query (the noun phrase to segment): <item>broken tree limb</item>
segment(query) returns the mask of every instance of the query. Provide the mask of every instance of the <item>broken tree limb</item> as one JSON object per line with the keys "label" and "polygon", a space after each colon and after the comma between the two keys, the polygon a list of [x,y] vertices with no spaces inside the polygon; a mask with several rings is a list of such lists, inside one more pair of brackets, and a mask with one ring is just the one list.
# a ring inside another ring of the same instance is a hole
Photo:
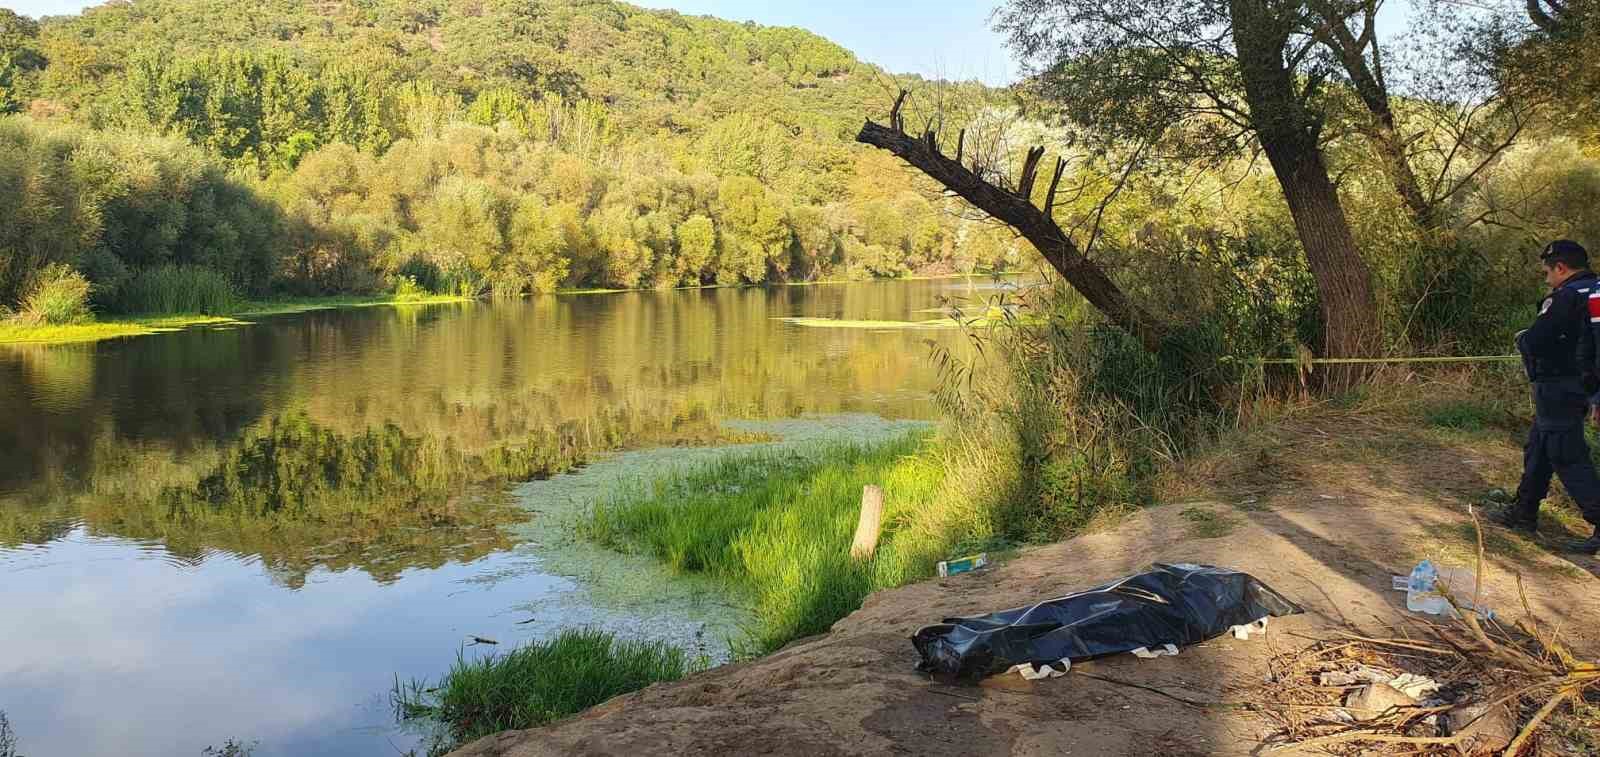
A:
{"label": "broken tree limb", "polygon": [[1044,146],[1036,146],[1028,150],[1017,186],[1017,194],[1025,200],[1031,199],[1033,185],[1036,181],[1038,165],[1044,154]]}
{"label": "broken tree limb", "polygon": [[1046,217],[1053,217],[1053,208],[1058,187],[1067,162],[1062,158],[1058,156],[1054,173],[1046,198],[1045,205],[1043,211]]}
{"label": "broken tree limb", "polygon": [[901,114],[901,110],[905,101],[910,91],[902,89],[899,94],[891,110],[890,118],[890,122],[893,128],[897,131],[904,132],[903,122]]}
{"label": "broken tree limb", "polygon": [[[1032,204],[1027,196],[1009,191],[986,180],[960,163],[928,148],[924,141],[907,135],[901,128],[883,126],[868,119],[857,136],[857,141],[890,152],[983,212],[1012,228],[1031,243],[1069,284],[1113,323],[1131,333],[1150,351],[1158,349],[1164,336],[1164,326],[1149,311],[1132,301],[1099,266],[1085,257],[1077,245],[1048,214]],[[898,104],[891,116],[892,123],[899,121]]]}

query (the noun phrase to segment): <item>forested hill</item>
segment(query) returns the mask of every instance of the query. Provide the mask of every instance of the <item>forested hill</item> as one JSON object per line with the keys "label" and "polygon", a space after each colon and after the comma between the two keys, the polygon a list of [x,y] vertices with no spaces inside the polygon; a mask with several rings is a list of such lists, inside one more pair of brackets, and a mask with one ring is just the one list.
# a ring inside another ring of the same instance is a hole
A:
{"label": "forested hill", "polygon": [[[158,263],[194,263],[219,268],[237,289],[347,290],[381,288],[402,270],[432,285],[513,291],[571,285],[649,286],[880,274],[976,265],[956,241],[972,232],[905,188],[905,177],[891,162],[851,143],[864,115],[885,110],[895,93],[895,78],[811,32],[648,10],[604,0],[319,1],[130,0],[35,22],[0,9],[0,111],[17,113],[0,145],[107,151],[146,150],[176,161],[172,148],[128,145],[128,134],[182,138],[268,206],[232,215],[282,212],[286,247],[245,262],[174,239],[153,251],[106,239],[44,256],[117,281],[97,282],[97,292]],[[45,263],[0,259],[0,305],[20,303],[27,275]],[[1003,240],[985,240],[970,246],[985,264],[1015,253]],[[978,102],[994,93],[970,83],[963,94]],[[251,238],[256,229],[232,228],[222,238]]]}
{"label": "forested hill", "polygon": [[[851,157],[847,145],[867,109],[883,110],[894,93],[890,77],[838,46],[805,30],[756,26],[606,2],[483,0],[467,2],[300,2],[232,3],[207,0],[142,0],[93,8],[81,15],[44,21],[38,46],[50,64],[39,81],[39,94],[82,110],[99,126],[184,126],[202,143],[231,157],[258,156],[270,162],[300,129],[324,143],[338,141],[377,151],[416,130],[406,120],[409,102],[435,93],[459,97],[486,126],[515,106],[514,99],[600,103],[626,137],[669,137],[719,172],[750,174],[770,183],[792,180],[796,194],[814,200],[841,194]],[[231,122],[206,123],[217,110]]]}

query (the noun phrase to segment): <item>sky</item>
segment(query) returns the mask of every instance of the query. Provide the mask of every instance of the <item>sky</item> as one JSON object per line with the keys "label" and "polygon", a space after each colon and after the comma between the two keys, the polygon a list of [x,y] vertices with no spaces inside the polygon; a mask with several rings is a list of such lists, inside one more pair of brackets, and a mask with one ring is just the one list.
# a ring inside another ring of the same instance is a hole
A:
{"label": "sky", "polygon": [[[938,4],[920,0],[659,0],[634,0],[634,4],[654,8],[671,8],[687,14],[710,15],[737,21],[753,21],[766,25],[795,26],[806,28],[846,47],[862,59],[896,73],[913,73],[931,77],[954,79],[978,79],[995,86],[1014,82],[1016,69],[1000,35],[990,30],[989,15],[999,0],[942,0]],[[0,0],[0,5],[30,17],[70,14],[97,3],[84,0]]]}

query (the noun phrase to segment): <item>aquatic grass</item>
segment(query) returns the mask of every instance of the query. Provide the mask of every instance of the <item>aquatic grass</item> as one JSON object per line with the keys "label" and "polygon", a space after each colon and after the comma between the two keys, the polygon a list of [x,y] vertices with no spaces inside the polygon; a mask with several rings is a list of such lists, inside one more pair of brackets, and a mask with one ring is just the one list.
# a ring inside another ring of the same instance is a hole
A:
{"label": "aquatic grass", "polygon": [[60,325],[42,325],[15,318],[0,321],[0,344],[61,344],[89,342],[170,332],[198,325],[241,326],[250,324],[249,318],[291,314],[340,308],[394,306],[422,306],[472,302],[470,298],[447,295],[428,295],[399,301],[390,295],[376,296],[345,296],[237,302],[227,313],[204,314],[193,312],[175,315],[115,316],[98,320]]}
{"label": "aquatic grass", "polygon": [[859,329],[868,330],[920,330],[957,328],[959,324],[950,319],[936,319],[921,321],[854,320],[812,317],[782,317],[775,319],[789,324],[812,328]]}
{"label": "aquatic grass", "polygon": [[607,631],[571,628],[546,641],[529,644],[505,653],[473,659],[458,651],[457,660],[435,688],[423,681],[395,682],[391,698],[397,717],[404,719],[429,718],[445,724],[450,738],[433,745],[434,754],[498,731],[539,727],[602,703],[614,697],[658,683],[678,680],[693,670],[694,664],[681,649],[662,643],[619,639]]}
{"label": "aquatic grass", "polygon": [[241,303],[233,315],[243,317],[282,315],[341,308],[364,307],[432,305],[472,303],[474,298],[455,295],[410,293],[403,300],[393,295],[354,296],[335,296],[254,300]]}
{"label": "aquatic grass", "polygon": [[116,312],[139,314],[190,314],[217,315],[229,313],[236,308],[239,298],[225,275],[213,269],[192,265],[163,265],[141,271],[117,289],[110,298],[110,309]]}
{"label": "aquatic grass", "polygon": [[[961,488],[950,478],[953,444],[919,433],[872,445],[837,444],[781,453],[761,452],[734,456],[658,480],[648,487],[599,503],[578,526],[580,534],[605,546],[651,554],[678,571],[704,573],[751,597],[757,622],[735,646],[743,657],[769,653],[796,639],[827,631],[833,623],[859,608],[868,593],[932,576],[935,564],[961,543],[992,539],[992,497]],[[848,555],[864,485],[881,485],[885,491],[884,532],[875,558],[859,562]]]}
{"label": "aquatic grass", "polygon": [[60,344],[81,343],[170,332],[197,325],[241,325],[245,323],[228,317],[196,315],[147,318],[122,319],[60,325],[30,325],[18,322],[0,322],[0,344]]}

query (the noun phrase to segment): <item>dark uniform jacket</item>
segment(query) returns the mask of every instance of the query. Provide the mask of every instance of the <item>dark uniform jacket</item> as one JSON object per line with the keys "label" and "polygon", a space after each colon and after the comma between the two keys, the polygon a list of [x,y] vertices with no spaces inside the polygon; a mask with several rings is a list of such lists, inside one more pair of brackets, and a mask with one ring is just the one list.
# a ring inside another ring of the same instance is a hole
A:
{"label": "dark uniform jacket", "polygon": [[1596,338],[1590,326],[1590,295],[1599,293],[1600,281],[1593,272],[1581,271],[1558,286],[1541,302],[1538,316],[1532,325],[1518,336],[1517,342],[1529,379],[1533,382],[1537,425],[1550,430],[1580,427],[1592,395],[1600,388],[1600,380],[1596,379]]}

